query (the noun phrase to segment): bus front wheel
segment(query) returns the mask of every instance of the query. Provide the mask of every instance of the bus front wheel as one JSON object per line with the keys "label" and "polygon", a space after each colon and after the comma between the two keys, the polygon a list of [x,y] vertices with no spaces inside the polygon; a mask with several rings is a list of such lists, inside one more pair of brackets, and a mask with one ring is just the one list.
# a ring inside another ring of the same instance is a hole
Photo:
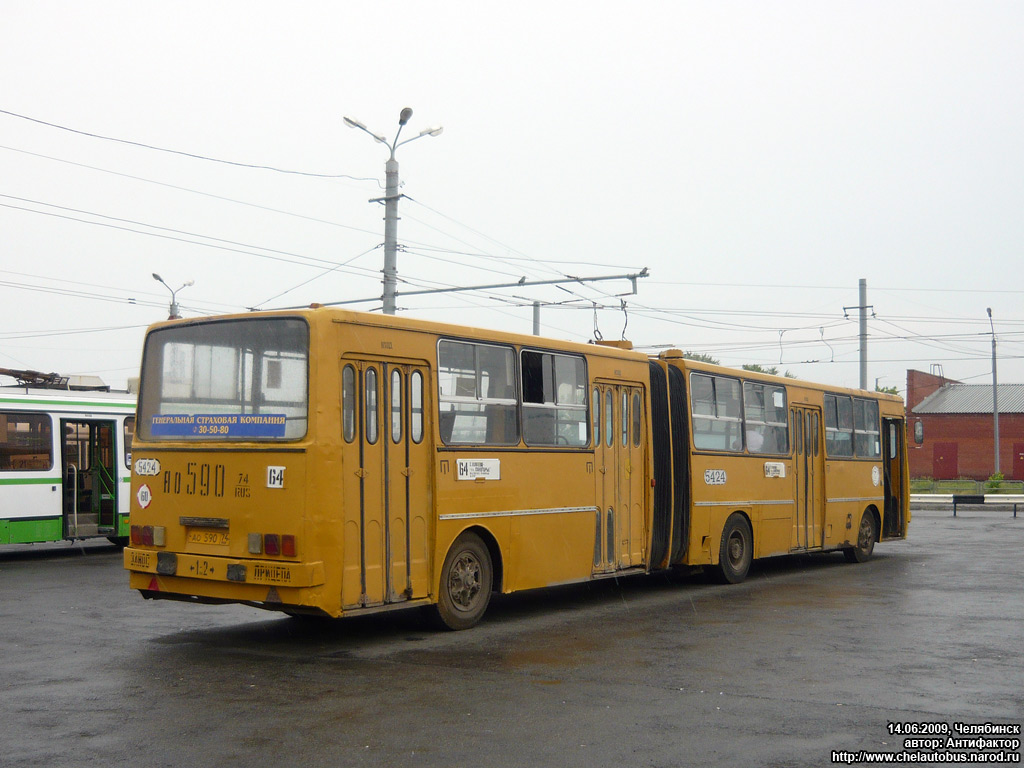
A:
{"label": "bus front wheel", "polygon": [[489,603],[493,581],[493,571],[489,552],[480,537],[473,533],[464,533],[455,542],[448,553],[442,569],[438,602],[436,607],[438,617],[444,628],[455,630],[468,629],[480,621]]}
{"label": "bus front wheel", "polygon": [[864,510],[859,526],[856,546],[846,548],[842,551],[848,563],[861,563],[866,561],[871,557],[877,536],[877,529],[874,516],[871,510]]}
{"label": "bus front wheel", "polygon": [[746,518],[738,513],[733,513],[727,520],[723,530],[719,556],[719,562],[714,575],[719,582],[735,584],[743,581],[746,577],[752,561],[752,531]]}

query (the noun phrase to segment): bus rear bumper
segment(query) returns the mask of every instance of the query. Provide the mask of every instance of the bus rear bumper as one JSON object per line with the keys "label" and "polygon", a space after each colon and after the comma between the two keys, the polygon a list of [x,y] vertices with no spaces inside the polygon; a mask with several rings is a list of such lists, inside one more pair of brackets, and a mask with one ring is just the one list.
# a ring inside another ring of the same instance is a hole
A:
{"label": "bus rear bumper", "polygon": [[208,581],[290,588],[314,587],[325,583],[324,565],[322,561],[304,563],[234,558],[148,550],[126,547],[124,551],[124,567],[133,574],[152,574],[156,576],[204,580]]}

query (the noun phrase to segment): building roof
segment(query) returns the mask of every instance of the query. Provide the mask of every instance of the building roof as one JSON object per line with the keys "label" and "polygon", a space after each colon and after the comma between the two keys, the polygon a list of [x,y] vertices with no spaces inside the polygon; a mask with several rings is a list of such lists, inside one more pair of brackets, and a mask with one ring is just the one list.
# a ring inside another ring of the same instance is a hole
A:
{"label": "building roof", "polygon": [[[927,397],[912,410],[916,414],[993,414],[992,386],[981,384],[946,384]],[[1024,413],[1024,384],[999,384],[998,389],[998,408],[1000,413]]]}

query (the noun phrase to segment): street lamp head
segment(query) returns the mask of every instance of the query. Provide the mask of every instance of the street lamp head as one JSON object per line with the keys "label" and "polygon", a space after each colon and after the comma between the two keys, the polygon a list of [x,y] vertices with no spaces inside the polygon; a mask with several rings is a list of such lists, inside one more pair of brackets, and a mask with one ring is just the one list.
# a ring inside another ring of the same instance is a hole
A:
{"label": "street lamp head", "polygon": [[184,283],[182,287],[189,287],[194,285],[195,281],[191,279]]}
{"label": "street lamp head", "polygon": [[400,114],[399,125],[402,126],[406,125],[409,120],[412,116],[413,110],[407,107],[402,110]]}
{"label": "street lamp head", "polygon": [[152,277],[157,281],[161,283],[164,283],[164,281],[160,275],[156,273],[152,273]]}
{"label": "street lamp head", "polygon": [[387,140],[383,137],[372,132],[361,122],[352,118],[345,116],[344,121],[348,127],[362,130],[374,138],[375,141],[387,145]]}
{"label": "street lamp head", "polygon": [[423,136],[427,135],[432,136],[436,136],[440,135],[443,131],[443,126],[434,126],[425,129],[420,132],[419,136]]}
{"label": "street lamp head", "polygon": [[992,319],[992,310],[991,308],[987,308],[987,313],[990,319],[991,317]]}

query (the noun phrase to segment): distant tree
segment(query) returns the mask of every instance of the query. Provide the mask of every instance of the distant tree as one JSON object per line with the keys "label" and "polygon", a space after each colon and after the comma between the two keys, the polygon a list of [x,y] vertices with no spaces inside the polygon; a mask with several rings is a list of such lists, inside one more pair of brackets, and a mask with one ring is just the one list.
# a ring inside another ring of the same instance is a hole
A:
{"label": "distant tree", "polygon": [[895,386],[882,387],[876,385],[876,392],[898,395],[900,390]]}
{"label": "distant tree", "polygon": [[707,363],[717,365],[721,365],[720,361],[710,355],[702,353],[696,353],[689,351],[685,351],[683,354],[683,358]]}
{"label": "distant tree", "polygon": [[[780,375],[777,366],[766,367],[758,364],[745,364],[741,367],[745,370],[773,375]],[[798,378],[797,376],[788,370],[786,370],[782,375],[788,378]]]}
{"label": "distant tree", "polygon": [[766,374],[771,375],[778,375],[778,370],[777,366],[766,367],[758,364],[745,364],[741,368],[744,370]]}

